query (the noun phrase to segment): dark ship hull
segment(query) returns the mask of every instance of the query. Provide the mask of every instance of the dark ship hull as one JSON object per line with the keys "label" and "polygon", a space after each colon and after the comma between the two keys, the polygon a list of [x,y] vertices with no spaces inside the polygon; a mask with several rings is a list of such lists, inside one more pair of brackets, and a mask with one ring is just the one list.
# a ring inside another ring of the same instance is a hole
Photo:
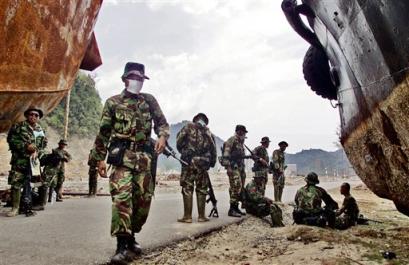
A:
{"label": "dark ship hull", "polygon": [[0,4],[0,132],[5,132],[15,122],[24,119],[23,112],[30,106],[40,107],[46,114],[50,111],[65,97],[72,86],[79,68],[87,70],[92,70],[102,63],[93,33],[93,29],[103,0],[77,0],[51,1],[47,0],[25,1],[3,0]]}
{"label": "dark ship hull", "polygon": [[[313,52],[308,52],[304,62],[304,74],[307,82],[316,93],[326,98],[337,100],[341,119],[341,142],[352,165],[356,172],[368,187],[379,196],[393,200],[398,210],[409,216],[409,54],[409,1],[373,0],[303,0],[301,5],[297,5],[296,0],[283,0],[282,8],[292,27],[306,40],[311,44]],[[300,15],[305,15],[313,31],[309,30],[300,19]]]}

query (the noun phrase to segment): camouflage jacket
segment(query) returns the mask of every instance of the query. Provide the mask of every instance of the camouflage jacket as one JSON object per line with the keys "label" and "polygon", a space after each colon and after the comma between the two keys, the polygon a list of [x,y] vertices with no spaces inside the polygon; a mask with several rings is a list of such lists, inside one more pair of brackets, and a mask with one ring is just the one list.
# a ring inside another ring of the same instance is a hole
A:
{"label": "camouflage jacket", "polygon": [[33,144],[35,145],[38,153],[38,157],[41,158],[44,154],[44,150],[47,145],[47,139],[43,130],[39,124],[36,124],[35,128],[32,128],[27,121],[23,121],[15,124],[12,126],[8,133],[7,140],[12,155],[10,163],[12,170],[21,171],[27,170],[30,165],[30,155],[26,149],[28,145]]}
{"label": "camouflage jacket", "polygon": [[[152,120],[154,123],[154,130],[157,135],[168,138],[169,134],[169,126],[155,98],[151,94],[142,93],[138,95],[134,95],[124,90],[121,94],[109,98],[106,102],[103,109],[99,132],[95,140],[94,147],[91,152],[91,158],[96,161],[100,161],[105,159],[107,152],[107,147],[112,139],[119,139],[137,144],[146,144],[151,135],[152,127]],[[133,150],[126,150],[124,160],[124,165],[133,168],[138,160],[138,157]]]}
{"label": "camouflage jacket", "polygon": [[179,132],[176,139],[177,150],[181,153],[183,160],[190,162],[193,157],[200,157],[208,160],[209,164],[214,166],[214,164],[216,161],[217,154],[215,141],[213,136],[208,127],[204,127],[199,125],[192,122],[188,122]]}
{"label": "camouflage jacket", "polygon": [[284,172],[285,162],[285,156],[284,152],[279,149],[275,149],[277,150],[274,150],[272,158],[273,166],[273,172],[276,173]]}
{"label": "camouflage jacket", "polygon": [[223,157],[227,159],[227,160],[226,164],[231,167],[233,167],[236,165],[239,167],[244,167],[244,161],[243,157],[245,156],[245,151],[243,143],[236,135],[231,137],[224,143]]}
{"label": "camouflage jacket", "polygon": [[53,152],[57,153],[62,159],[57,167],[58,171],[63,172],[65,172],[65,163],[70,161],[72,158],[70,154],[65,150],[59,148],[55,148],[54,150],[53,148]]}
{"label": "camouflage jacket", "polygon": [[267,165],[264,164],[258,161],[257,160],[254,164],[254,168],[256,171],[263,170],[267,170],[268,168],[269,157],[268,154],[267,150],[264,146],[260,145],[253,150],[254,155],[265,160],[267,163]]}
{"label": "camouflage jacket", "polygon": [[328,208],[333,209],[337,209],[338,205],[324,189],[320,187],[313,185],[307,185],[299,189],[296,194],[295,199],[295,203],[298,208],[307,212],[313,213],[322,210],[322,200]]}
{"label": "camouflage jacket", "polygon": [[246,202],[249,203],[256,203],[254,204],[264,203],[266,198],[265,197],[263,194],[262,186],[256,184],[255,180],[253,179],[252,181],[247,184],[245,188],[246,196]]}

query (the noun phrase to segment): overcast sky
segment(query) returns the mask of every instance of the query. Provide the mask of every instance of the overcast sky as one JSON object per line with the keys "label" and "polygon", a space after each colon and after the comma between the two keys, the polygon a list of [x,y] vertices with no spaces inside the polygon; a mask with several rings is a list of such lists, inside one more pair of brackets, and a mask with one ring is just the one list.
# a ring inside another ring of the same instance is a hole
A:
{"label": "overcast sky", "polygon": [[279,0],[143,0],[137,1],[119,0],[104,0],[96,26],[96,35],[104,64],[95,71],[97,78],[97,87],[104,102],[109,97],[121,92],[123,84],[120,78],[126,61],[133,61],[145,64],[147,75],[152,79],[145,82],[143,91],[155,95],[170,124],[192,118],[197,112],[205,112],[210,120],[209,126],[215,134],[225,139],[233,135],[235,124],[244,124],[249,131],[247,142],[251,147],[255,147],[263,136],[269,136],[272,141],[270,152],[280,140],[286,140],[289,144],[288,152],[293,153],[303,149],[318,148],[335,151],[336,133],[339,122],[338,109],[333,109],[328,100],[324,100],[311,91],[304,81],[302,73],[302,61],[308,46],[290,27],[281,11]]}

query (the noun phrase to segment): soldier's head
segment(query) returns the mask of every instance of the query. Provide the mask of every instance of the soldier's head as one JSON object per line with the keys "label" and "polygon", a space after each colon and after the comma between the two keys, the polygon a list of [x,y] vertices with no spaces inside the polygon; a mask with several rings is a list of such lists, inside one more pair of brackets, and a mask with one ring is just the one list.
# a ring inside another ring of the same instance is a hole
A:
{"label": "soldier's head", "polygon": [[315,172],[311,172],[305,177],[305,181],[306,181],[308,185],[315,185],[319,184],[319,181],[318,176]]}
{"label": "soldier's head", "polygon": [[284,152],[288,146],[288,143],[284,141],[280,141],[282,142],[279,142],[278,146],[279,146],[281,151]]}
{"label": "soldier's head", "polygon": [[345,183],[342,184],[340,188],[340,193],[343,195],[349,195],[350,193],[350,184],[345,182]]}
{"label": "soldier's head", "polygon": [[122,76],[122,80],[125,84],[126,90],[129,92],[133,94],[139,94],[142,88],[145,79],[149,79],[150,78],[145,75],[145,68],[143,64],[132,62],[128,62],[125,66],[123,75]]}
{"label": "soldier's head", "polygon": [[243,125],[236,125],[235,132],[239,139],[243,141],[245,140],[247,132],[246,127]]}
{"label": "soldier's head", "polygon": [[63,139],[61,139],[58,143],[59,149],[64,149],[67,145],[67,141]]}
{"label": "soldier's head", "polygon": [[261,139],[261,143],[263,147],[268,148],[271,141],[270,142],[269,137],[265,136],[267,137],[264,137]]}
{"label": "soldier's head", "polygon": [[192,121],[195,123],[200,125],[204,127],[208,125],[209,121],[208,117],[203,113],[199,113],[194,116]]}
{"label": "soldier's head", "polygon": [[43,117],[43,113],[41,109],[34,107],[29,107],[24,113],[25,118],[26,116],[27,121],[30,125],[34,125]]}

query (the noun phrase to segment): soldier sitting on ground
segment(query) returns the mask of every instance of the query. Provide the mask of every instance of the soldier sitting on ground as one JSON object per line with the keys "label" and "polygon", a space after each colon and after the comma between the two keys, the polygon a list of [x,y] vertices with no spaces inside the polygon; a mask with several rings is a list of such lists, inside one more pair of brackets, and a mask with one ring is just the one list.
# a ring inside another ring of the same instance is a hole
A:
{"label": "soldier sitting on ground", "polygon": [[341,208],[336,213],[337,219],[336,217],[335,226],[336,228],[341,230],[346,229],[352,226],[356,225],[359,214],[359,209],[355,199],[351,196],[350,191],[350,187],[349,183],[343,183],[340,188],[340,193],[345,197]]}
{"label": "soldier sitting on ground", "polygon": [[[312,172],[307,175],[305,179],[307,183],[305,186],[300,188],[297,192],[295,198],[295,202],[296,206],[293,212],[293,219],[296,224],[302,224],[316,226],[325,227],[327,223],[332,229],[335,225],[335,214],[334,210],[338,209],[338,205],[324,189],[320,187],[316,186],[319,182],[317,173]],[[326,206],[323,209],[321,206],[323,200]]]}
{"label": "soldier sitting on ground", "polygon": [[272,200],[264,196],[264,185],[265,177],[262,175],[255,175],[252,181],[246,185],[245,190],[245,201],[244,205],[246,212],[256,216],[262,218],[269,215],[271,216],[271,227],[279,227],[284,226],[282,215],[282,211],[279,206],[275,204]]}

